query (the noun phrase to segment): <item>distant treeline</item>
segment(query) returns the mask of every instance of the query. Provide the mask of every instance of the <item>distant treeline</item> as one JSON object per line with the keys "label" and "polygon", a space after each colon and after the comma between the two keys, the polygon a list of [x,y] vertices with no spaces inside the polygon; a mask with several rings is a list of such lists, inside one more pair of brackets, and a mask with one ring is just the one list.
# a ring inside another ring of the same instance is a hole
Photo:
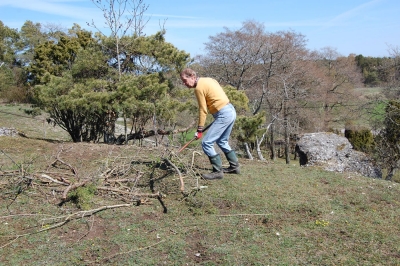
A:
{"label": "distant treeline", "polygon": [[376,87],[383,86],[389,82],[389,72],[387,67],[392,59],[389,57],[372,57],[368,56],[366,57],[360,54],[355,57],[356,62],[358,67],[360,67],[364,79],[363,81],[364,85],[370,87]]}

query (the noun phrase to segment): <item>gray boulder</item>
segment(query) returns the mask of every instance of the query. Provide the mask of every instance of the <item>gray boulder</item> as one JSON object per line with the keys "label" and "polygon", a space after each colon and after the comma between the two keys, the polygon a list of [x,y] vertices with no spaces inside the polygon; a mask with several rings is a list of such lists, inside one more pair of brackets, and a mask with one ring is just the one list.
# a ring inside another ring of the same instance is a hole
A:
{"label": "gray boulder", "polygon": [[15,137],[13,136],[18,136],[18,131],[16,129],[12,128],[5,128],[1,127],[0,130],[0,136],[10,136]]}
{"label": "gray boulder", "polygon": [[318,133],[310,133],[301,135],[296,144],[296,151],[299,156],[299,161],[301,166],[319,166],[328,171],[345,172],[353,172],[358,173],[364,176],[375,178],[382,178],[382,174],[381,171],[366,154],[353,150],[352,146],[347,138],[338,135],[333,133],[320,132]]}

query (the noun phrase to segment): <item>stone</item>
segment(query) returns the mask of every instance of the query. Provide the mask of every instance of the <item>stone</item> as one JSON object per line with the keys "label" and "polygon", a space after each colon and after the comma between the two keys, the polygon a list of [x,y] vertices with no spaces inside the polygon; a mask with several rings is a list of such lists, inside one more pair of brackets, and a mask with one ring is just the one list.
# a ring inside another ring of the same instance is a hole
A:
{"label": "stone", "polygon": [[299,161],[301,166],[319,166],[328,171],[345,172],[354,172],[364,176],[375,178],[382,178],[382,174],[381,169],[374,164],[373,160],[364,153],[354,150],[348,139],[333,133],[323,132],[319,132],[317,133],[309,133],[299,136],[295,149],[299,156]]}
{"label": "stone", "polygon": [[18,131],[16,129],[12,128],[0,128],[0,136],[11,136],[13,137],[18,136]]}

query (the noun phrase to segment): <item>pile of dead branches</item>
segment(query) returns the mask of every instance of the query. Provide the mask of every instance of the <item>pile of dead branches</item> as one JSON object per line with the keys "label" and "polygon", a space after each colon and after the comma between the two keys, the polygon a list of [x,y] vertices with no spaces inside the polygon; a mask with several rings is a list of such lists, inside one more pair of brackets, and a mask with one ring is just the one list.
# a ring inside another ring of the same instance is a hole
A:
{"label": "pile of dead branches", "polygon": [[62,148],[48,165],[46,169],[33,171],[29,167],[13,162],[18,170],[0,171],[0,197],[7,199],[10,206],[20,194],[30,190],[35,190],[47,200],[60,206],[70,201],[75,200],[77,195],[75,191],[89,186],[93,187],[97,197],[102,197],[115,201],[135,205],[140,205],[151,199],[156,199],[162,204],[165,213],[167,209],[162,200],[165,194],[181,192],[184,196],[191,192],[185,189],[184,179],[189,180],[191,189],[199,188],[197,175],[193,168],[194,151],[191,165],[187,162],[183,162],[176,154],[166,151],[156,160],[139,160],[132,158],[106,158],[101,167],[94,173],[84,173],[62,158]]}

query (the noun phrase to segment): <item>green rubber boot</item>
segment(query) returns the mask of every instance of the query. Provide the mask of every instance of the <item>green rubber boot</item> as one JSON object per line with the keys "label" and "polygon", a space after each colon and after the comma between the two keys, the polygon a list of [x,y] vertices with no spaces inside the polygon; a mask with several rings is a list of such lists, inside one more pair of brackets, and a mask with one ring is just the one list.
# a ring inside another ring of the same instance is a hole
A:
{"label": "green rubber boot", "polygon": [[209,157],[210,162],[213,168],[213,172],[208,174],[202,174],[202,177],[207,180],[222,179],[224,174],[222,168],[222,163],[221,158],[219,154],[216,155],[212,157]]}
{"label": "green rubber boot", "polygon": [[234,150],[229,151],[231,152],[225,153],[225,155],[228,161],[230,166],[227,168],[223,168],[223,172],[225,173],[240,174],[240,168],[239,164],[238,159],[234,151]]}

